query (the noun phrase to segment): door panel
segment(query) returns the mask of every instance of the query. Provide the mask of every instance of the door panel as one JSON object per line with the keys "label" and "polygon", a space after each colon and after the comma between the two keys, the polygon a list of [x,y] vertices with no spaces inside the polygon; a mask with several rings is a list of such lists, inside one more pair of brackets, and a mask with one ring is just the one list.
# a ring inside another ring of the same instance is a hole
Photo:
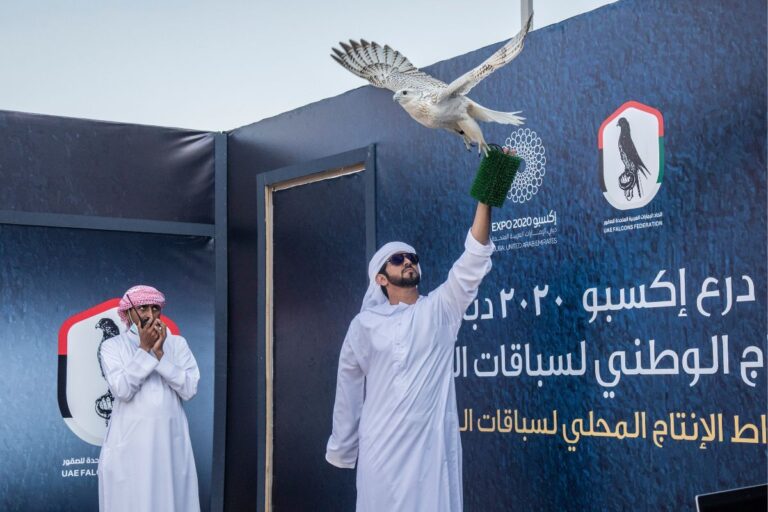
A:
{"label": "door panel", "polygon": [[273,399],[274,408],[273,441],[272,505],[275,512],[355,510],[355,471],[336,469],[324,460],[325,446],[331,431],[333,406],[339,351],[349,323],[359,309],[367,284],[366,267],[365,180],[364,171],[273,192],[273,356],[274,360]]}

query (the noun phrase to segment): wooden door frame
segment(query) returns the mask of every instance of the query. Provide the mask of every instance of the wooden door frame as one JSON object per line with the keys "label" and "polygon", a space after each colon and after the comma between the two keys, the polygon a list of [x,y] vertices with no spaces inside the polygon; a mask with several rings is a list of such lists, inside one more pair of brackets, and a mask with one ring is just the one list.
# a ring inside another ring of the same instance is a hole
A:
{"label": "wooden door frame", "polygon": [[370,146],[292,166],[277,169],[257,176],[258,248],[258,299],[257,338],[259,358],[258,371],[260,385],[257,390],[258,422],[258,445],[262,451],[258,454],[257,485],[258,498],[257,511],[272,512],[273,430],[273,295],[272,276],[273,194],[278,191],[365,171],[365,205],[366,255],[369,259],[376,250],[376,207],[375,145]]}

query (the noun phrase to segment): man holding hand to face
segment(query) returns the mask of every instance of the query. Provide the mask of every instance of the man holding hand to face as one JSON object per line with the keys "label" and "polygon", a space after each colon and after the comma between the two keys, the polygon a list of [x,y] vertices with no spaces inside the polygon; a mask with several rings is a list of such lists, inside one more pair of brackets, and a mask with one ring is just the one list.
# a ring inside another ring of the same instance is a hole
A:
{"label": "man holding hand to face", "polygon": [[160,313],[165,304],[164,294],[149,286],[140,285],[129,288],[120,301],[117,312],[129,330],[104,342],[100,353],[103,372],[114,398],[112,413],[102,447],[99,462],[99,505],[102,512],[171,511],[196,512],[200,510],[197,477],[187,421],[181,401],[191,399],[196,393],[200,374],[195,360],[184,338],[169,333]]}

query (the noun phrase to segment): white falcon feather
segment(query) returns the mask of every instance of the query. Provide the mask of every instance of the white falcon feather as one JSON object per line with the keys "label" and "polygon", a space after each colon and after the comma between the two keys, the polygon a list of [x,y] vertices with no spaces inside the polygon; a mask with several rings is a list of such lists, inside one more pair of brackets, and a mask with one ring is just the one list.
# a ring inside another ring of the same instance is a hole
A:
{"label": "white falcon feather", "polygon": [[399,103],[414,120],[429,128],[441,128],[458,134],[462,137],[467,149],[476,144],[479,151],[486,153],[488,148],[479,125],[478,121],[517,125],[522,125],[525,118],[518,116],[519,112],[501,112],[488,109],[465,96],[471,89],[490,74],[513,60],[521,52],[533,18],[531,14],[521,31],[481,64],[448,84],[443,82],[416,68],[404,55],[388,46],[381,46],[375,42],[349,40],[349,44],[339,43],[342,49],[332,48],[334,54],[330,56],[346,69],[377,87],[389,89],[394,92],[393,100]]}

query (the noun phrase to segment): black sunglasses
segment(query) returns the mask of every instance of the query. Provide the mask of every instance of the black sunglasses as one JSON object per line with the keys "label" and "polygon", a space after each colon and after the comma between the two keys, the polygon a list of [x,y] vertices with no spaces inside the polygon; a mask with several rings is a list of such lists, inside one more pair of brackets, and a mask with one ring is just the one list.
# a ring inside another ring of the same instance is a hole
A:
{"label": "black sunglasses", "polygon": [[395,266],[399,266],[403,264],[406,257],[416,266],[419,262],[419,256],[414,253],[398,253],[391,256],[387,261],[389,263]]}

